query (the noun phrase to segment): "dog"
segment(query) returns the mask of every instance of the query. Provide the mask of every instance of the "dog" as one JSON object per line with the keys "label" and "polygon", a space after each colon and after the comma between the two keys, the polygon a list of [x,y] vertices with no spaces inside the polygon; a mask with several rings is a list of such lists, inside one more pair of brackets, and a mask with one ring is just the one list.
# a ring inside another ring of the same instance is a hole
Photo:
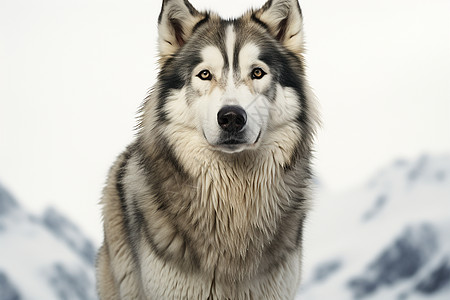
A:
{"label": "dog", "polygon": [[104,241],[97,258],[97,287],[100,299],[294,299],[301,277],[302,232],[311,201],[311,168],[312,150],[318,119],[315,101],[305,76],[302,13],[297,0],[269,0],[259,9],[250,10],[237,19],[224,20],[212,12],[199,12],[186,0],[164,0],[158,21],[159,71],[156,83],[141,107],[136,139],[118,158],[110,170],[101,201],[104,227]]}

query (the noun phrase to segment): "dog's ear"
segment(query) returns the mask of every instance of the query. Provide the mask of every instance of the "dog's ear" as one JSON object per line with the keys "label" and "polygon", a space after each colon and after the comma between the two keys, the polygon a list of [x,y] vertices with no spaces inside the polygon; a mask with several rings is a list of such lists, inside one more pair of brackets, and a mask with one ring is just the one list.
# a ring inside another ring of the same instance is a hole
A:
{"label": "dog's ear", "polygon": [[199,12],[190,4],[188,0],[163,0],[162,7],[158,21],[159,39],[158,37],[160,60],[164,61],[175,53],[179,48],[183,46],[191,34],[193,29],[198,22],[205,18],[205,15]]}
{"label": "dog's ear", "polygon": [[303,35],[302,14],[301,9],[297,0],[268,0],[262,8],[253,13],[253,17],[257,19],[261,22],[266,25],[271,34],[287,48],[291,51],[297,54],[301,54],[303,51]]}

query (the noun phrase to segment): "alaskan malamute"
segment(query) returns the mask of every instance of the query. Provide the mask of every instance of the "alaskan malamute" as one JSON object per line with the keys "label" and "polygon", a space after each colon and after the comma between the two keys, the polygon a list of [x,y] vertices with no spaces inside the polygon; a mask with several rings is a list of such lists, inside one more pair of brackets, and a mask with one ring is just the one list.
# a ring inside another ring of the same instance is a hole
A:
{"label": "alaskan malamute", "polygon": [[261,9],[249,11],[238,19],[226,20],[211,12],[199,12],[186,0],[164,0],[159,18],[159,40],[160,70],[157,82],[142,107],[139,129],[136,139],[117,160],[110,171],[102,200],[104,223],[104,243],[99,252],[97,270],[99,296],[102,300],[126,299],[293,299],[301,278],[302,231],[310,200],[310,170],[311,150],[317,119],[315,105],[305,78],[302,15],[297,0],[269,0]]}

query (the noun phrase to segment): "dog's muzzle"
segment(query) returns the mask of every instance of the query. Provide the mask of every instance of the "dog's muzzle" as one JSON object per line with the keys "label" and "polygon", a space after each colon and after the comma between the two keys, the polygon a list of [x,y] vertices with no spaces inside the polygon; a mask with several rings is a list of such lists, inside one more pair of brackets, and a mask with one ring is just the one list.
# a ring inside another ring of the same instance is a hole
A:
{"label": "dog's muzzle", "polygon": [[218,111],[216,120],[219,130],[217,133],[216,137],[209,140],[204,131],[203,133],[208,142],[216,149],[228,153],[235,153],[240,152],[246,149],[254,148],[255,144],[259,141],[260,131],[258,127],[259,133],[256,135],[251,131],[247,113],[241,106],[235,105],[228,105],[223,107]]}

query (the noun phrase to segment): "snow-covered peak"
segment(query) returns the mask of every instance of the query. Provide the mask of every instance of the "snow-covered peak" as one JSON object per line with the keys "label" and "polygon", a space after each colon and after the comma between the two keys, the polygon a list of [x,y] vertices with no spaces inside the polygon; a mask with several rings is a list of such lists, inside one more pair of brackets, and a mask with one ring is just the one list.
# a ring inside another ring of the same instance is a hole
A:
{"label": "snow-covered peak", "polygon": [[304,279],[298,299],[337,299],[341,300],[360,299],[386,300],[395,299],[407,300],[420,299],[450,299],[450,155],[430,156],[424,155],[414,161],[399,160],[381,170],[364,185],[343,193],[337,194],[319,188],[316,198],[316,204],[308,220],[305,234],[304,255]]}
{"label": "snow-covered peak", "polygon": [[390,188],[395,182],[395,185],[405,188],[412,188],[416,184],[441,184],[445,182],[450,182],[450,155],[447,154],[432,156],[424,154],[414,161],[408,161],[403,159],[399,159],[395,161],[389,166],[379,171],[369,182],[369,188]]}
{"label": "snow-covered peak", "polygon": [[84,237],[80,230],[73,224],[53,209],[50,209],[41,217],[30,214],[20,207],[14,199],[4,188],[0,187],[0,300],[39,300],[43,299],[48,300],[64,299],[79,300],[92,300],[96,299],[93,259],[95,254],[94,247],[90,241]]}
{"label": "snow-covered peak", "polygon": [[44,226],[58,238],[62,241],[75,252],[87,263],[93,266],[95,265],[96,250],[92,242],[83,235],[78,227],[66,218],[53,208],[48,208],[45,212],[42,219]]}
{"label": "snow-covered peak", "polygon": [[0,184],[0,217],[6,214],[12,209],[18,208],[18,204],[17,202],[9,192]]}

